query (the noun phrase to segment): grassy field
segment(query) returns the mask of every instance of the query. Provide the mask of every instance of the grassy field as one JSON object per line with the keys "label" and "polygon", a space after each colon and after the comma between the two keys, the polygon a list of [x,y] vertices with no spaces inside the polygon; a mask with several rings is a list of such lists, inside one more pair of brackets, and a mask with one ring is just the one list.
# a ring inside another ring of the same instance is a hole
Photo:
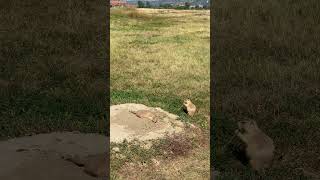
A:
{"label": "grassy field", "polygon": [[[133,144],[124,144],[121,151],[126,153],[124,159],[118,158],[112,153],[111,162],[112,174],[114,179],[128,178],[139,179],[143,178],[152,179],[188,178],[199,179],[209,179],[209,142],[208,138],[209,126],[208,117],[209,113],[210,89],[209,45],[210,41],[209,32],[209,11],[188,11],[143,9],[129,9],[113,8],[111,12],[110,46],[111,50],[111,104],[128,103],[140,103],[150,106],[160,107],[167,111],[179,115],[184,121],[193,123],[201,127],[202,131],[197,139],[190,145],[188,140],[174,141],[167,140],[157,143],[149,151],[137,147]],[[185,98],[190,98],[199,109],[198,114],[191,118],[187,117],[180,108]],[[154,167],[150,165],[146,166],[130,166],[130,163],[137,163],[150,162],[155,157],[161,160],[160,166]],[[170,148],[176,153],[174,157],[166,157],[162,150]],[[169,147],[165,144],[174,144],[179,148]]]}
{"label": "grassy field", "polygon": [[[229,1],[217,0],[212,12],[213,35],[212,40],[213,46],[212,57],[216,64],[214,75],[216,79],[216,107],[214,117],[212,141],[214,145],[211,150],[215,153],[212,162],[221,175],[221,179],[311,179],[311,175],[320,174],[320,145],[320,90],[320,38],[319,34],[320,26],[320,2],[315,0],[305,1],[292,0],[274,1],[269,0],[263,1],[233,0]],[[234,158],[231,153],[225,150],[226,145],[233,135],[237,121],[245,118],[251,118],[256,120],[261,129],[274,139],[276,150],[276,157],[272,167],[264,176],[260,176],[238,163]]]}
{"label": "grassy field", "polygon": [[106,11],[104,2],[68,1],[57,0],[53,2],[49,0],[40,1],[32,0],[27,2],[18,1],[0,2],[0,48],[0,137],[4,138],[22,136],[37,133],[68,130],[76,130],[84,132],[97,132],[106,133],[107,122],[104,116],[107,102],[106,67],[106,41],[101,40],[106,38]]}

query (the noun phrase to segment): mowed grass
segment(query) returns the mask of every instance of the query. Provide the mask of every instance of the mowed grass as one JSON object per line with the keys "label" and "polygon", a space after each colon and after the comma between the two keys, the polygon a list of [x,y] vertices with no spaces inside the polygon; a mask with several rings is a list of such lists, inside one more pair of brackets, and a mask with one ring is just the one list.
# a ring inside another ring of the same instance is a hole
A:
{"label": "mowed grass", "polygon": [[[216,63],[215,71],[216,79],[216,103],[217,107],[213,115],[215,119],[213,124],[212,137],[212,151],[216,153],[212,158],[213,165],[220,173],[222,179],[311,179],[303,171],[313,174],[320,174],[320,145],[320,96],[319,92],[320,86],[320,42],[319,33],[320,25],[319,1],[297,1],[293,0],[275,1],[250,1],[246,0],[234,1],[227,1],[217,0],[213,9],[213,47],[212,57]],[[232,155],[224,150],[226,145],[233,135],[236,128],[236,122],[244,117],[256,120],[261,129],[274,139],[276,150],[276,156],[272,168],[268,170],[264,176],[259,176],[246,167],[239,165]]]}
{"label": "mowed grass", "polygon": [[[173,139],[168,138],[163,140],[153,142],[153,146],[149,149],[142,148],[134,143],[111,144],[111,148],[119,146],[122,158],[116,153],[111,153],[111,179],[174,179],[178,178],[209,179],[209,123],[207,117],[210,113],[209,109],[210,93],[210,62],[209,11],[189,11],[142,9],[134,9],[112,8],[111,13],[110,39],[111,57],[111,104],[130,103],[140,103],[154,107],[160,107],[165,110],[178,115],[182,121],[194,123],[202,129],[197,137],[177,137]],[[180,109],[185,98],[190,98],[198,108],[198,113],[193,117],[189,117]],[[157,166],[153,165],[152,159],[156,159],[161,163]]]}
{"label": "mowed grass", "polygon": [[209,11],[189,11],[134,9],[111,9],[111,25],[110,29],[111,39],[111,104],[128,103],[141,103],[151,106],[158,106],[168,111],[182,115],[181,106],[184,99],[190,98],[198,108],[198,114],[193,118],[189,118],[190,121],[208,129],[208,122],[204,115],[209,115],[210,78],[209,51]]}
{"label": "mowed grass", "polygon": [[0,28],[0,65],[0,137],[6,138],[56,131],[68,131],[99,132],[103,133],[107,132],[107,121],[104,116],[106,109],[107,98],[106,71],[105,67],[107,54],[105,41],[100,40],[106,37],[105,8],[101,2],[93,2],[63,1],[59,0],[54,2],[48,0],[40,1],[32,0],[27,2],[15,1],[8,3],[1,3]]}

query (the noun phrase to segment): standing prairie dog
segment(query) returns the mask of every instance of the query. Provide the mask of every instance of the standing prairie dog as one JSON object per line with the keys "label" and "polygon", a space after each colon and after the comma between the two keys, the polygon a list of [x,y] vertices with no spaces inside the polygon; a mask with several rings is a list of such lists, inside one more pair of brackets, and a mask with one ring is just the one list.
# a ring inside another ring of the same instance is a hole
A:
{"label": "standing prairie dog", "polygon": [[[239,121],[238,124],[239,129],[235,131],[236,135],[246,144],[246,154],[249,158],[249,162],[252,168],[257,171],[262,171],[266,168],[270,167],[271,164],[273,159],[275,147],[274,146],[273,140],[263,132],[260,130],[255,121]],[[243,133],[239,132],[241,131],[245,131]]]}
{"label": "standing prairie dog", "polygon": [[193,116],[195,114],[196,110],[196,106],[192,103],[190,99],[186,99],[183,104],[184,108],[188,114],[188,115]]}

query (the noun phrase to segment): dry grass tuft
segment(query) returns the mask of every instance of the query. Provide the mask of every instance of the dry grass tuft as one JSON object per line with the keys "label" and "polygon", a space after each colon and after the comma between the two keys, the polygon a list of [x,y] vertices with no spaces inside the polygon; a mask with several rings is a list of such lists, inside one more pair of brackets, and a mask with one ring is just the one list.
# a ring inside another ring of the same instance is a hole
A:
{"label": "dry grass tuft", "polygon": [[166,142],[163,146],[162,148],[167,152],[169,152],[172,157],[185,156],[193,149],[193,144],[191,140],[185,136],[181,135],[173,135],[172,137],[168,137],[166,140]]}

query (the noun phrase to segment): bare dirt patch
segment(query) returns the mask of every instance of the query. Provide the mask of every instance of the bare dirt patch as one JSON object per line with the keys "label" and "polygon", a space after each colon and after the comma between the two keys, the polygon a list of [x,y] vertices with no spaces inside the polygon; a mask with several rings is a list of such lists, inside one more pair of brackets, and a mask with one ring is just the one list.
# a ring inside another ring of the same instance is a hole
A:
{"label": "bare dirt patch", "polygon": [[[178,120],[178,116],[165,111],[160,108],[149,107],[141,104],[126,103],[128,104],[113,105],[110,109],[110,142],[122,143],[125,139],[129,141],[136,139],[142,141],[163,138],[167,135],[177,134],[182,132],[185,127],[185,124]],[[137,111],[139,110],[147,110],[154,113],[159,117],[159,121],[154,122],[149,119],[137,117],[133,112]]]}
{"label": "bare dirt patch", "polygon": [[[178,116],[165,111],[160,108],[150,107],[141,104],[137,104],[127,103],[129,104],[112,105],[110,111],[111,116],[110,121],[110,126],[111,130],[110,137],[113,146],[111,155],[112,163],[112,179],[189,179],[208,179],[209,175],[209,163],[208,140],[201,129],[191,124],[180,121]],[[160,116],[159,121],[153,121],[147,118],[142,118],[131,112],[148,111]]]}
{"label": "bare dirt patch", "polygon": [[208,159],[208,153],[206,148],[197,148],[192,150],[188,156],[180,156],[175,158],[171,157],[165,158],[166,159],[160,158],[153,159],[152,163],[145,163],[135,162],[126,164],[119,170],[119,174],[121,174],[123,179],[130,179],[134,180],[143,179],[158,179],[156,180],[165,179],[194,179],[205,180],[209,179],[210,175]]}

